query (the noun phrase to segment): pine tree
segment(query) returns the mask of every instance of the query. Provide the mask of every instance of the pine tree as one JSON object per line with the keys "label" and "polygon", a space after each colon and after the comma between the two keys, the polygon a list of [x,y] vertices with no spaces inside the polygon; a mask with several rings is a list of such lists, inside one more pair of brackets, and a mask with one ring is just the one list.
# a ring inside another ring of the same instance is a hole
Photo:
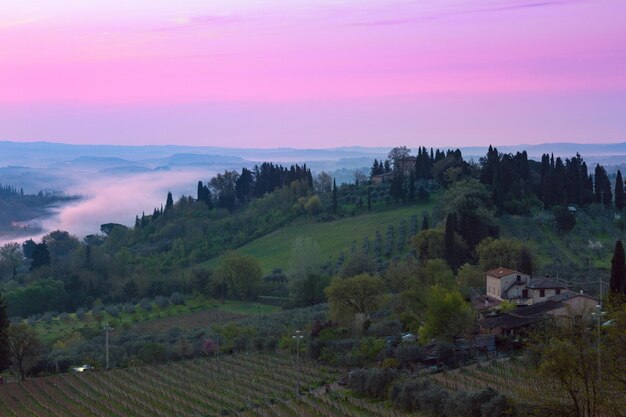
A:
{"label": "pine tree", "polygon": [[615,192],[615,205],[617,209],[621,211],[624,206],[624,184],[620,170],[618,170],[616,175]]}
{"label": "pine tree", "polygon": [[626,294],[626,268],[624,250],[621,240],[618,240],[615,245],[614,254],[611,262],[610,291],[613,294]]}
{"label": "pine tree", "polygon": [[333,201],[332,199],[333,205],[333,213],[336,214],[337,214],[338,209],[337,192],[336,181],[337,180],[333,179]]}
{"label": "pine tree", "polygon": [[8,315],[8,310],[6,302],[1,293],[0,296],[0,373],[6,369],[11,365],[9,345],[8,338],[8,331],[10,323]]}

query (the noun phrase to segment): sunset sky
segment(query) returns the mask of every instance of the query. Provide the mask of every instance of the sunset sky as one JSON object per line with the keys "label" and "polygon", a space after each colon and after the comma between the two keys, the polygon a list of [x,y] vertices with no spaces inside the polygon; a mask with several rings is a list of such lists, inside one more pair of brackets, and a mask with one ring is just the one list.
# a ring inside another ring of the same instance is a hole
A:
{"label": "sunset sky", "polygon": [[1,0],[0,5],[0,140],[127,144],[177,144],[252,147],[300,147],[427,145],[467,145],[560,142],[626,142],[626,1],[622,0],[181,0]]}

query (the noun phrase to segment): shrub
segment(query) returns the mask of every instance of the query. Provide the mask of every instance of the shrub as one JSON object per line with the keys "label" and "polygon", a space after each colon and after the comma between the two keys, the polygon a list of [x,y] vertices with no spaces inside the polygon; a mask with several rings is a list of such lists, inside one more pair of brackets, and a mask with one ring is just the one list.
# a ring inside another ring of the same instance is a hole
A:
{"label": "shrub", "polygon": [[171,304],[176,305],[184,305],[185,303],[185,299],[180,293],[176,292],[174,292],[174,293],[170,295],[169,300]]}
{"label": "shrub", "polygon": [[134,314],[136,311],[135,306],[131,304],[125,304],[123,308],[123,312],[129,314]]}
{"label": "shrub", "polygon": [[518,415],[516,408],[512,403],[505,395],[501,394],[497,394],[486,403],[481,406],[481,417],[514,417]]}
{"label": "shrub", "polygon": [[422,350],[419,346],[411,345],[407,346],[399,346],[395,351],[395,357],[399,363],[400,367],[405,368],[409,367],[423,360],[424,356]]}
{"label": "shrub", "polygon": [[349,379],[349,387],[354,391],[360,394],[380,399],[385,399],[388,387],[398,376],[397,370],[390,368],[380,369],[375,368],[371,369],[358,369],[351,372]]}
{"label": "shrub", "polygon": [[115,306],[110,306],[106,308],[106,312],[111,316],[117,318],[119,315],[119,309]]}
{"label": "shrub", "polygon": [[144,311],[148,312],[152,311],[153,305],[152,307],[152,303],[150,300],[143,298],[140,304],[140,306]]}
{"label": "shrub", "polygon": [[53,317],[53,313],[51,312],[47,312],[43,314],[42,319],[44,323],[48,324],[52,323]]}
{"label": "shrub", "polygon": [[155,300],[155,302],[160,309],[164,309],[168,307],[170,303],[168,298],[161,296],[157,296]]}
{"label": "shrub", "polygon": [[85,316],[85,310],[82,308],[78,308],[76,312],[76,318],[80,320],[84,320]]}

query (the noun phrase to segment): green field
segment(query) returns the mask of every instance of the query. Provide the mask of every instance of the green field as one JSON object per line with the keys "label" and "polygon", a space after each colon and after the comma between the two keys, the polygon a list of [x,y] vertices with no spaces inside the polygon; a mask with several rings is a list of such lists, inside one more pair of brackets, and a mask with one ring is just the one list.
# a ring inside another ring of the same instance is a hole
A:
{"label": "green field", "polygon": [[100,330],[103,322],[108,322],[115,326],[127,329],[135,327],[149,329],[169,327],[179,327],[183,328],[191,326],[200,327],[197,323],[210,322],[213,316],[217,316],[219,312],[225,312],[218,317],[226,319],[233,319],[260,314],[265,315],[279,311],[280,307],[257,303],[225,300],[222,304],[220,301],[198,297],[193,299],[188,299],[184,305],[170,305],[162,309],[154,306],[151,311],[145,311],[137,306],[135,314],[120,312],[119,317],[113,317],[105,312],[98,315],[88,312],[82,320],[78,319],[75,314],[69,314],[65,320],[54,318],[49,323],[38,321],[35,327],[43,342],[49,344],[74,332],[89,329],[96,331]]}
{"label": "green field", "polygon": [[[250,255],[259,260],[264,274],[270,273],[275,267],[287,270],[291,253],[292,244],[297,237],[309,237],[319,244],[323,259],[334,260],[341,251],[348,253],[354,241],[358,249],[366,236],[372,243],[377,230],[380,232],[384,240],[388,224],[394,226],[396,233],[401,220],[405,220],[408,226],[411,216],[416,215],[420,227],[424,213],[432,209],[434,205],[432,197],[429,202],[344,218],[328,222],[312,222],[300,221],[284,227],[272,233],[255,240],[238,249],[241,253]],[[213,259],[205,264],[210,267],[215,267],[218,259]]]}

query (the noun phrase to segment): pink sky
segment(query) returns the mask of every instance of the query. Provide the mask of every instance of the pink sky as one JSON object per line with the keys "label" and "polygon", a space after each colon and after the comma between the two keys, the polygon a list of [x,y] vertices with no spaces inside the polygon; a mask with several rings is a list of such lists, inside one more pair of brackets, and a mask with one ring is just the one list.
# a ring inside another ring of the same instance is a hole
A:
{"label": "pink sky", "polygon": [[622,0],[275,0],[86,0],[66,2],[51,0],[2,0],[0,7],[0,140],[43,140],[76,143],[231,145],[245,147],[326,147],[344,145],[458,145],[526,143],[561,141],[611,142],[626,141],[626,3]]}

